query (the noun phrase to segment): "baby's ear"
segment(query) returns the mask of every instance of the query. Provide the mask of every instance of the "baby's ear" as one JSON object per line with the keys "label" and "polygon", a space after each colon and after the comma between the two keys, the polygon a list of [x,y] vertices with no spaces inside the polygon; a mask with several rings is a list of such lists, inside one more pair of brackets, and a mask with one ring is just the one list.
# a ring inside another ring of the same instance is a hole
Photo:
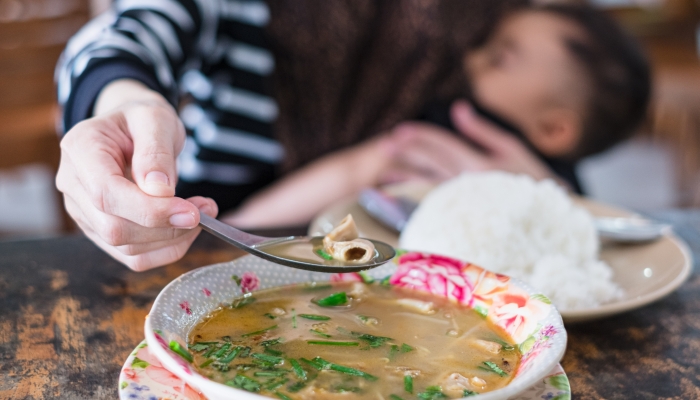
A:
{"label": "baby's ear", "polygon": [[551,157],[559,157],[566,156],[572,153],[580,141],[582,133],[582,119],[579,114],[567,108],[555,108],[544,111],[537,119],[537,122],[527,136],[530,141],[543,155]]}

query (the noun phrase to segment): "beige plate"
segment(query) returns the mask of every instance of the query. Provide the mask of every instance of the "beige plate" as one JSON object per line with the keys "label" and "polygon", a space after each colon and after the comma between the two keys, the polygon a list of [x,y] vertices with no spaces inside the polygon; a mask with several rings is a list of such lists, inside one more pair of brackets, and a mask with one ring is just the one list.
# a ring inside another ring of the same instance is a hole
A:
{"label": "beige plate", "polygon": [[[597,319],[635,309],[655,301],[671,293],[687,279],[692,269],[692,256],[685,242],[672,233],[653,243],[629,245],[603,244],[600,257],[613,268],[615,282],[626,292],[622,299],[593,308],[573,310],[559,310],[562,316],[567,323]],[[355,198],[349,198],[328,208],[315,218],[309,229],[309,235],[324,235],[347,214],[352,214],[359,228],[361,236],[383,241],[394,246],[398,245],[398,235],[380,225],[360,208]],[[596,216],[615,217],[623,217],[635,215],[630,212],[578,197],[575,201]],[[384,189],[392,194],[406,196],[419,201],[430,188],[410,185],[398,185]]]}

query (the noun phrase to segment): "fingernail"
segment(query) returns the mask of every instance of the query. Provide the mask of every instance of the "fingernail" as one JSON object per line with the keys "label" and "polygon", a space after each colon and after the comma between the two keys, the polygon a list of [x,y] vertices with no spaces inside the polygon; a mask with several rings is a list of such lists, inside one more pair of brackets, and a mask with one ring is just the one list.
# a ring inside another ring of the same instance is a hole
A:
{"label": "fingernail", "polygon": [[151,171],[146,175],[145,179],[145,183],[148,184],[169,185],[169,181],[168,177],[165,173],[158,171]]}
{"label": "fingernail", "polygon": [[172,215],[169,219],[170,224],[174,227],[181,228],[191,228],[195,226],[195,216],[191,213],[181,213]]}

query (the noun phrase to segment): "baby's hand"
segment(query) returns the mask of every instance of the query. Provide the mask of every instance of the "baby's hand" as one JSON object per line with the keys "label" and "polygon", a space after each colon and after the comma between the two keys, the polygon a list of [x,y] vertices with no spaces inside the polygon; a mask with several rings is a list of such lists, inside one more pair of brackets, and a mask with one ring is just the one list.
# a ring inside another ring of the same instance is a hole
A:
{"label": "baby's hand", "polygon": [[391,133],[392,141],[395,147],[392,165],[382,174],[381,183],[387,183],[411,180],[438,182],[454,177],[465,171],[500,170],[515,173],[522,173],[530,175],[537,179],[551,178],[555,177],[552,171],[533,154],[517,138],[477,116],[466,102],[455,102],[451,111],[453,123],[459,132],[482,148],[476,148],[447,130],[434,124],[418,122],[409,122],[398,125]]}

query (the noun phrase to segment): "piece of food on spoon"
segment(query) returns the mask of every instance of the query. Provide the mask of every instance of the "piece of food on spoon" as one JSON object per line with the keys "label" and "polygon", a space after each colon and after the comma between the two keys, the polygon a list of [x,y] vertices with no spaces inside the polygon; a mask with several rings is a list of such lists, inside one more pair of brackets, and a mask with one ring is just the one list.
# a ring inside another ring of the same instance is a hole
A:
{"label": "piece of food on spoon", "polygon": [[324,237],[323,242],[325,254],[338,261],[360,263],[367,263],[374,257],[375,249],[374,245],[370,241],[363,239],[359,239],[359,234],[352,215],[348,214],[333,230]]}

